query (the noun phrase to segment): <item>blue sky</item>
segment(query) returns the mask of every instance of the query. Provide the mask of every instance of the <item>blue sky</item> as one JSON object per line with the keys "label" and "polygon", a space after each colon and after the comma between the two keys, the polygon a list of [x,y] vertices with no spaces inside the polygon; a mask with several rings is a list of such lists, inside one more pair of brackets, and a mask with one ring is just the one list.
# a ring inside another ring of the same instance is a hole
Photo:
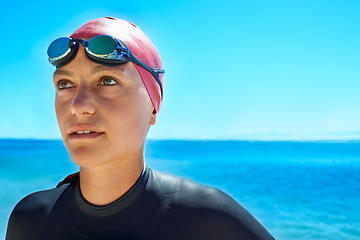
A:
{"label": "blue sky", "polygon": [[162,57],[166,71],[166,87],[163,107],[160,112],[157,123],[150,131],[149,138],[156,139],[268,139],[359,138],[360,134],[360,2],[356,0],[267,0],[179,1],[89,1],[63,2],[35,1],[8,1],[2,4],[0,12],[2,57],[0,61],[0,101],[1,105],[0,126],[0,138],[60,138],[54,111],[54,90],[52,84],[53,67],[47,62],[46,52],[47,46],[52,40],[60,36],[67,36],[83,23],[91,19],[106,16],[119,17],[135,23],[145,32],[157,47]]}

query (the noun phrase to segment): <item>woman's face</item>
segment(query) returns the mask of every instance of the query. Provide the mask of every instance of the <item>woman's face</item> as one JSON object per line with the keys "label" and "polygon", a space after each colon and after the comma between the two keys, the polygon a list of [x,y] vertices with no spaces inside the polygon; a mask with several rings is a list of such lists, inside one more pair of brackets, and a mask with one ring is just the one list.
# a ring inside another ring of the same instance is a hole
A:
{"label": "woman's face", "polygon": [[143,146],[149,127],[155,123],[156,117],[148,94],[134,65],[130,62],[119,66],[107,66],[98,64],[88,59],[85,54],[84,48],[81,46],[74,60],[68,64],[56,70],[53,77],[56,92],[55,109],[60,130],[66,147],[73,161],[80,166],[89,167],[95,167],[110,163],[117,163],[143,157]]}

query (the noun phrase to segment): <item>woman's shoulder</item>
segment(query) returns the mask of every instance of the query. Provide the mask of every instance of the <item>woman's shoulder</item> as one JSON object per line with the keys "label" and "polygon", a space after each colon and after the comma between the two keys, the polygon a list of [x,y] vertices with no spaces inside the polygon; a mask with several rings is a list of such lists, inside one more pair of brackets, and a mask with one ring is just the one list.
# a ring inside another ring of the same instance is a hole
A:
{"label": "woman's shoulder", "polygon": [[18,202],[11,214],[9,219],[7,231],[7,239],[25,239],[26,235],[38,236],[36,235],[39,234],[40,228],[46,221],[47,216],[49,215],[54,205],[63,192],[67,188],[68,184],[66,184],[58,188],[54,188],[42,191],[35,192],[28,195]]}
{"label": "woman's shoulder", "polygon": [[183,177],[179,177],[171,174],[165,173],[160,172],[152,170],[152,174],[154,179],[157,183],[164,195],[167,195],[168,197],[175,196],[177,197],[178,201],[184,201],[190,203],[188,204],[194,203],[209,204],[213,205],[213,203],[225,204],[227,205],[230,203],[234,204],[238,204],[233,198],[226,193],[222,191],[217,188],[205,185]]}
{"label": "woman's shoulder", "polygon": [[14,211],[37,211],[41,209],[47,208],[54,204],[54,203],[63,192],[66,189],[67,185],[63,185],[63,186],[46,190],[40,191],[35,192],[28,195],[21,200],[20,199],[19,203],[15,206]]}
{"label": "woman's shoulder", "polygon": [[226,193],[214,187],[209,186],[184,178],[153,171],[154,177],[157,181],[158,185],[162,192],[167,206],[164,216],[169,227],[182,225],[184,235],[187,231],[186,225],[191,230],[195,225],[200,237],[198,239],[255,239],[273,239],[269,233],[265,229],[252,215],[233,198]]}

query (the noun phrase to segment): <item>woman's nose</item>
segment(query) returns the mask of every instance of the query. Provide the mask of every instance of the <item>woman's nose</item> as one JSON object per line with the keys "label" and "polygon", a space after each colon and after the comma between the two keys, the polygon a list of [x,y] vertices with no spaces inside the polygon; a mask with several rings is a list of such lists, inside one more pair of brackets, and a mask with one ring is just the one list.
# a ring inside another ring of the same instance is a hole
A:
{"label": "woman's nose", "polygon": [[72,103],[71,110],[72,114],[80,116],[86,115],[90,115],[95,113],[95,108],[93,96],[90,89],[89,89],[85,87],[81,87],[83,88],[78,88],[78,90],[74,98]]}

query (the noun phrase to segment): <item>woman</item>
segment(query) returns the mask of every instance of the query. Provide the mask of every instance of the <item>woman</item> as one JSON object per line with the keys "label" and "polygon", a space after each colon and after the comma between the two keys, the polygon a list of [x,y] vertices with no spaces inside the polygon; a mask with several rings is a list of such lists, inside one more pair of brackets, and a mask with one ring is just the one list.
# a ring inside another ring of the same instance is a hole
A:
{"label": "woman", "polygon": [[58,184],[57,188],[31,194],[20,201],[13,211],[9,221],[6,240],[35,239],[273,239],[269,233],[243,208],[232,198],[219,190],[181,178],[157,172],[146,166],[144,156],[144,143],[149,127],[154,124],[162,102],[164,83],[161,58],[153,44],[138,27],[129,22],[114,18],[107,17],[88,21],[67,38],[59,38],[51,43],[48,50],[49,60],[56,68],[53,77],[56,94],[55,106],[58,123],[64,142],[72,160],[80,167],[79,173],[71,175]]}

